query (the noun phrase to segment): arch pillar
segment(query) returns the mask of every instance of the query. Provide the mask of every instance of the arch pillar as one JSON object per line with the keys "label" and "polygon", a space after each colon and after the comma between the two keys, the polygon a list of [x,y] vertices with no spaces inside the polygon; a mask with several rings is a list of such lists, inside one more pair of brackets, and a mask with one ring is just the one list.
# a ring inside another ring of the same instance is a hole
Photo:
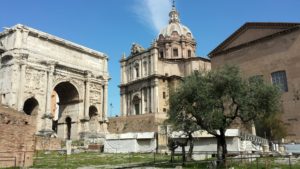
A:
{"label": "arch pillar", "polygon": [[53,117],[51,111],[51,98],[53,82],[53,75],[55,67],[55,62],[50,62],[48,66],[49,66],[49,70],[47,72],[47,81],[46,98],[45,111],[43,115],[42,116],[43,122],[43,126],[41,131],[38,131],[43,135],[50,135],[54,133],[54,132],[52,129],[52,119]]}
{"label": "arch pillar", "polygon": [[26,81],[25,77],[26,65],[24,62],[20,62],[20,72],[19,87],[18,94],[19,92],[18,98],[18,102],[17,100],[18,106],[18,111],[21,111],[23,107],[24,90],[24,85],[26,82],[24,81]]}
{"label": "arch pillar", "polygon": [[102,120],[106,121],[107,119],[107,102],[108,88],[108,82],[105,82],[103,86],[103,104],[102,102],[103,106],[102,119]]}
{"label": "arch pillar", "polygon": [[90,127],[89,120],[90,120],[89,116],[90,100],[90,72],[86,71],[85,73],[86,77],[84,84],[84,112],[83,116],[81,120],[82,126],[81,132],[83,133],[82,137],[85,137],[85,134],[89,132],[90,131]]}

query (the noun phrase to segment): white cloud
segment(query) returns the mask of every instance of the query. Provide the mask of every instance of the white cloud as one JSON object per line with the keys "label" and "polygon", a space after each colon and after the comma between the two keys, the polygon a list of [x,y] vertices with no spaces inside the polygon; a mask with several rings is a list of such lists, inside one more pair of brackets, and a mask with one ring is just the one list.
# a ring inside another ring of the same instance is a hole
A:
{"label": "white cloud", "polygon": [[156,33],[158,33],[163,27],[167,25],[169,16],[168,15],[169,11],[170,13],[171,7],[172,5],[171,0],[135,0],[135,5],[134,3],[133,10],[134,12],[137,16],[140,21],[141,22],[147,26],[151,27],[155,32]]}

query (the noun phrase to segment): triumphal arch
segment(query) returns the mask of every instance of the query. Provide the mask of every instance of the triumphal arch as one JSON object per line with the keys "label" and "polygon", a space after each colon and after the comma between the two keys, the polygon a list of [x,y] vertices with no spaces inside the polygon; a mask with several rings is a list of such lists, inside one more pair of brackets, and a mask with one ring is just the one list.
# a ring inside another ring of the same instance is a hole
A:
{"label": "triumphal arch", "polygon": [[6,28],[0,35],[0,52],[1,56],[0,81],[0,98],[1,104],[10,107],[27,114],[36,117],[36,133],[44,135],[54,135],[64,139],[78,139],[90,135],[102,134],[106,132],[107,106],[107,88],[109,77],[107,66],[108,57],[103,53],[88,48],[26,26],[19,24],[10,28]]}

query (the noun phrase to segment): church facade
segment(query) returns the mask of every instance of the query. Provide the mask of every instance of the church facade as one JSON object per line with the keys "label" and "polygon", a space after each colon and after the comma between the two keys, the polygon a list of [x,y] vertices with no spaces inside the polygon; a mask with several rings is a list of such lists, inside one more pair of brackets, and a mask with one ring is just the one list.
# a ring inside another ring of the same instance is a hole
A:
{"label": "church facade", "polygon": [[[121,96],[121,118],[134,119],[139,117],[142,119],[152,117],[156,126],[167,118],[167,112],[169,108],[169,99],[170,91],[180,82],[182,78],[189,75],[195,71],[206,71],[210,70],[210,60],[196,56],[196,42],[190,29],[182,24],[180,23],[179,14],[174,5],[169,15],[169,24],[161,30],[156,39],[148,49],[146,49],[137,44],[132,44],[131,53],[127,58],[124,54],[120,62],[121,66],[121,82],[120,86]],[[139,130],[138,132],[149,131],[149,128]],[[150,131],[156,131],[158,128],[151,128]],[[141,123],[138,127],[143,128]],[[130,130],[126,130],[126,132],[130,132]]]}
{"label": "church facade", "polygon": [[107,106],[107,89],[109,77],[107,66],[108,57],[103,53],[88,48],[26,26],[18,24],[0,33],[0,54],[1,58],[0,71],[0,98],[1,104],[35,117],[37,122],[36,127],[36,134],[49,135],[56,134],[59,138],[75,140],[92,133],[97,134],[106,132]]}

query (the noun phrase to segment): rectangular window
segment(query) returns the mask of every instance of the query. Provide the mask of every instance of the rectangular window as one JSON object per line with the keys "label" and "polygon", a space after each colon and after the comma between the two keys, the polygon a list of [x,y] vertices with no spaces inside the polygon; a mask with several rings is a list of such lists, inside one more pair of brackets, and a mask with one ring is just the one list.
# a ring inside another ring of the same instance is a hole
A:
{"label": "rectangular window", "polygon": [[135,68],[136,74],[136,78],[140,77],[139,76],[139,67],[137,67]]}
{"label": "rectangular window", "polygon": [[174,57],[178,57],[178,50],[179,49],[175,48],[173,50],[173,55]]}
{"label": "rectangular window", "polygon": [[147,88],[145,88],[143,92],[144,92],[144,100],[146,103],[147,100],[147,96],[148,98],[147,93]]}
{"label": "rectangular window", "polygon": [[146,61],[142,62],[145,64],[143,64],[144,70],[144,76],[147,76],[147,62]]}
{"label": "rectangular window", "polygon": [[191,57],[191,50],[188,50],[188,57]]}
{"label": "rectangular window", "polygon": [[160,51],[160,58],[164,58],[164,52],[162,51]]}
{"label": "rectangular window", "polygon": [[272,78],[272,83],[277,86],[282,90],[280,91],[287,92],[288,90],[288,86],[287,82],[286,73],[285,71],[276,71],[278,72],[274,72],[271,74]]}
{"label": "rectangular window", "polygon": [[166,97],[166,93],[164,91],[163,93],[163,99],[167,98]]}

